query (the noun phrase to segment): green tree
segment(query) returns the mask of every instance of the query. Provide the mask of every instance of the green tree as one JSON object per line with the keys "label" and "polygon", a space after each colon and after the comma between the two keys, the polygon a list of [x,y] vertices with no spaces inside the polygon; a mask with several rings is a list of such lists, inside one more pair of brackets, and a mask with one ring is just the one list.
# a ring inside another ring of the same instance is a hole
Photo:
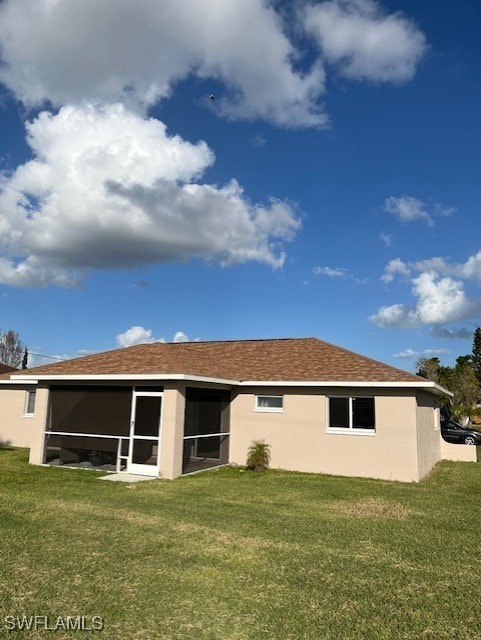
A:
{"label": "green tree", "polygon": [[477,380],[481,385],[481,327],[477,327],[474,333],[473,339],[472,356],[472,361]]}
{"label": "green tree", "polygon": [[435,382],[439,382],[439,379],[441,370],[441,366],[439,358],[435,357],[431,358],[423,357],[419,357],[415,364],[416,370],[416,375],[426,378]]}
{"label": "green tree", "polygon": [[454,396],[450,399],[446,398],[442,401],[445,406],[449,406],[449,410],[456,418],[460,418],[466,415],[471,415],[480,396],[480,386],[475,373],[473,358],[471,355],[464,355],[457,358],[455,367],[442,366],[438,357],[431,358],[421,357],[416,361],[416,374],[433,381],[452,392]]}
{"label": "green tree", "polygon": [[19,368],[22,363],[26,349],[25,345],[20,338],[18,333],[12,330],[8,330],[6,331],[0,331],[0,362],[14,368]]}
{"label": "green tree", "polygon": [[467,360],[463,355],[457,359],[456,364],[451,374],[450,385],[450,391],[454,394],[452,399],[453,411],[456,417],[471,416],[475,405],[479,398],[480,388],[471,359]]}

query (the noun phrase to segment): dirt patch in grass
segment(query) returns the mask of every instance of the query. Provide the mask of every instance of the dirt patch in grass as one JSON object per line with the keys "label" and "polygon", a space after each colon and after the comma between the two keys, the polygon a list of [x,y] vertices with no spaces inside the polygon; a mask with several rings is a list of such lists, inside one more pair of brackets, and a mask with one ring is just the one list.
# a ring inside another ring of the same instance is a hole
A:
{"label": "dirt patch in grass", "polygon": [[374,498],[363,498],[353,501],[337,500],[330,503],[330,509],[337,515],[352,518],[365,518],[388,519],[404,520],[412,516],[419,515],[418,511],[397,503],[393,503],[385,501],[379,498]]}

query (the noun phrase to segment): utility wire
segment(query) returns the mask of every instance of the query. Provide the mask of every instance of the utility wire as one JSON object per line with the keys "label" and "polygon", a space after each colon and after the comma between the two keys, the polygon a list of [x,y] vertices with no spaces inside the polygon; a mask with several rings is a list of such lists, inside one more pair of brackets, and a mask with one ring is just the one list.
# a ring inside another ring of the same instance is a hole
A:
{"label": "utility wire", "polygon": [[53,356],[35,353],[30,351],[28,351],[28,355],[31,355],[43,358],[46,358],[60,361],[64,361],[66,358],[59,357],[57,356]]}

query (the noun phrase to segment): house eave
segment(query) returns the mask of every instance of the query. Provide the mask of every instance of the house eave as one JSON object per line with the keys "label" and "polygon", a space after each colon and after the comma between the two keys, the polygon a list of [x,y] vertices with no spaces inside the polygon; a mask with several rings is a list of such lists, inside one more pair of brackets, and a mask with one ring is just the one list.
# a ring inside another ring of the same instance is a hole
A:
{"label": "house eave", "polygon": [[183,374],[97,374],[43,375],[31,376],[24,374],[14,376],[9,380],[0,381],[0,384],[36,384],[40,381],[44,382],[69,381],[154,381],[158,382],[179,381],[218,384],[241,387],[316,387],[335,388],[333,387],[360,388],[369,387],[383,389],[420,389],[440,396],[444,395],[452,397],[452,393],[443,387],[432,381],[355,381],[337,380],[333,381],[311,380],[239,380]]}
{"label": "house eave", "polygon": [[334,387],[363,388],[367,387],[384,388],[422,389],[437,395],[445,395],[452,396],[452,393],[438,384],[431,381],[421,382],[395,381],[347,381],[343,380],[333,381],[275,381],[256,380],[252,381],[241,381],[238,386],[262,386],[307,387]]}
{"label": "house eave", "polygon": [[153,381],[159,382],[174,381],[185,381],[213,383],[227,385],[238,385],[239,381],[227,379],[180,374],[74,374],[52,375],[44,375],[31,376],[25,375],[15,376],[14,381],[10,380],[3,382],[14,383],[25,382],[30,381],[34,383],[38,381],[46,382],[65,381]]}

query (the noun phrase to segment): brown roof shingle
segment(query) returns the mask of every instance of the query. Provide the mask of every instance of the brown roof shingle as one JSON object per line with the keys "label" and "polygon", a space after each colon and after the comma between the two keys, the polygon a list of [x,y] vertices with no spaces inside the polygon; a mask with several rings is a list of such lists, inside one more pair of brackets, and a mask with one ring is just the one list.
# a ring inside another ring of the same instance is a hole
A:
{"label": "brown roof shingle", "polygon": [[291,338],[283,339],[144,344],[29,369],[26,373],[33,376],[125,374],[126,375],[179,374],[244,381],[301,381],[332,382],[336,381],[357,382],[421,382],[425,380],[407,372],[355,353],[315,338]]}
{"label": "brown roof shingle", "polygon": [[16,371],[18,370],[13,367],[9,366],[2,363],[0,363],[0,375],[5,374],[11,373]]}

